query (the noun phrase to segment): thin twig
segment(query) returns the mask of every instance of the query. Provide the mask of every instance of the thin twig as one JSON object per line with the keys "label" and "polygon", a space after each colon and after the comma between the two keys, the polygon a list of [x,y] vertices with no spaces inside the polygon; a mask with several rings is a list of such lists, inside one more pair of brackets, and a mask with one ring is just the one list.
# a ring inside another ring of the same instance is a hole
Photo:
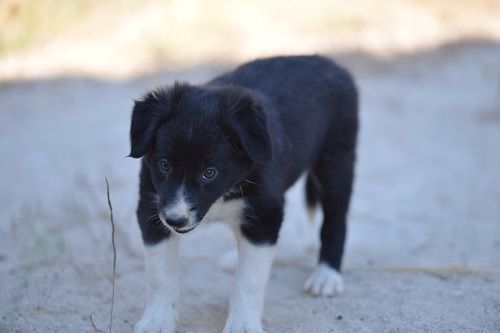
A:
{"label": "thin twig", "polygon": [[104,331],[97,328],[93,319],[92,314],[90,314],[89,317],[90,321],[92,326],[95,331],[101,333],[99,332],[103,332]]}
{"label": "thin twig", "polygon": [[111,238],[112,236],[113,259],[112,282],[112,294],[110,312],[109,333],[113,332],[112,331],[113,310],[114,306],[115,283],[116,269],[116,257],[115,234],[115,225],[114,221],[112,205],[110,197],[110,193],[109,184],[107,177],[104,179],[106,180],[107,196],[108,204],[110,211],[110,219],[112,231]]}

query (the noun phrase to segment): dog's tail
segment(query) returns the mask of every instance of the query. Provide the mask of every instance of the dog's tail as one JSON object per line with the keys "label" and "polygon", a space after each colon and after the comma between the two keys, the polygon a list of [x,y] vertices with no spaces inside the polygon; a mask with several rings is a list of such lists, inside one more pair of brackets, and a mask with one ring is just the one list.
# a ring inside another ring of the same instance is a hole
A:
{"label": "dog's tail", "polygon": [[305,195],[309,221],[312,224],[314,224],[316,217],[316,210],[318,205],[319,195],[320,190],[316,179],[313,173],[309,172],[306,178],[305,191]]}

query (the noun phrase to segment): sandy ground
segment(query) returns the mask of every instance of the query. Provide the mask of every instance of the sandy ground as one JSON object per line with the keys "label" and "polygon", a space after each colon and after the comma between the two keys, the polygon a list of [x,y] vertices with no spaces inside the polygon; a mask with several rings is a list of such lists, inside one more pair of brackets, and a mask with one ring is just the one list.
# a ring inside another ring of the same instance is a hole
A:
{"label": "sandy ground", "polygon": [[[289,191],[285,223],[281,236],[278,256],[270,279],[263,320],[267,332],[500,332],[500,44],[466,43],[437,48],[414,55],[382,60],[359,54],[343,55],[339,60],[354,71],[361,91],[362,121],[356,184],[350,216],[350,227],[344,266],[346,291],[336,298],[318,299],[303,294],[301,287],[316,261],[318,224],[309,226],[303,206],[302,181]],[[131,100],[147,88],[179,78],[199,83],[227,67],[210,65],[176,71],[164,71],[126,81],[104,81],[68,77],[20,82],[5,82],[0,85],[0,222],[0,332],[91,332],[108,329],[111,294],[111,270],[112,256],[104,177],[109,177],[117,227],[117,274],[113,332],[130,332],[145,304],[144,269],[140,238],[134,215],[137,194],[138,162],[124,157],[128,152],[128,131]],[[179,332],[219,332],[223,328],[232,273],[220,265],[218,257],[234,248],[234,241],[223,225],[210,225],[186,236],[182,246],[182,290]],[[97,328],[91,325],[90,314]]]}

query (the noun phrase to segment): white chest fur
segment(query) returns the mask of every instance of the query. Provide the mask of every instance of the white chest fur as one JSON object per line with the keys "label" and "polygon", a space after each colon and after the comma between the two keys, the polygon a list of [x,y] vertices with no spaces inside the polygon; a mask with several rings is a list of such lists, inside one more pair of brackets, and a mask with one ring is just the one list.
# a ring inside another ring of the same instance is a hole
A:
{"label": "white chest fur", "polygon": [[236,199],[225,201],[222,197],[213,204],[207,213],[204,219],[211,221],[218,221],[236,225],[240,224],[245,206],[245,202],[241,199]]}

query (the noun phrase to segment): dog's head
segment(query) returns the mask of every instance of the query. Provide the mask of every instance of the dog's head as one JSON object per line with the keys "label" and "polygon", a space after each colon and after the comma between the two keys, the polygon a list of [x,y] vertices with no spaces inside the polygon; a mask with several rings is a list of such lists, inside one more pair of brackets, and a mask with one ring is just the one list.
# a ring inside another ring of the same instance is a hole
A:
{"label": "dog's head", "polygon": [[264,163],[271,160],[272,152],[266,117],[261,107],[245,89],[233,87],[208,88],[176,83],[172,87],[162,88],[146,93],[141,100],[136,101],[132,113],[130,134],[131,150],[130,156],[134,158],[144,158],[151,175],[151,180],[158,196],[158,213],[162,222],[179,233],[189,232],[202,220],[213,203],[244,179],[256,163]]}

